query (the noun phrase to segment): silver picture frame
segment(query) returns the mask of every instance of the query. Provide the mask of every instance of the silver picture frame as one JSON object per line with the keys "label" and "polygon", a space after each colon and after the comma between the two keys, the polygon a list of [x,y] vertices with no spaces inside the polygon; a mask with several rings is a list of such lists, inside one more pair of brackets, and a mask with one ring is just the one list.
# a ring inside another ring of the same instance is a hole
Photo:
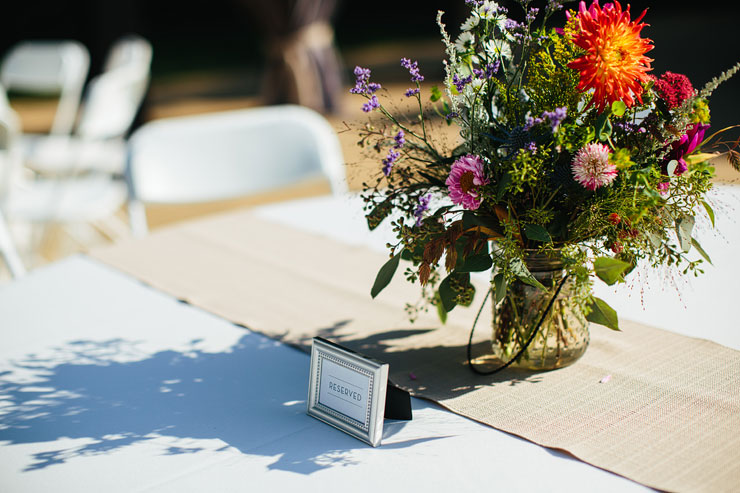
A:
{"label": "silver picture frame", "polygon": [[319,337],[315,337],[312,344],[308,397],[307,402],[307,414],[375,447],[379,446],[382,438],[389,365],[346,348]]}

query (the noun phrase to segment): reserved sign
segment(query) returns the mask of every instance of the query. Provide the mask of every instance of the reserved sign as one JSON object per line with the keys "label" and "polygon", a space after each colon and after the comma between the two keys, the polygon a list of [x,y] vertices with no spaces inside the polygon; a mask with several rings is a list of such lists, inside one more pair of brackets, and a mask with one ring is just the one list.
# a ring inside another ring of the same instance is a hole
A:
{"label": "reserved sign", "polygon": [[373,446],[379,446],[382,434],[388,375],[388,364],[370,358],[321,338],[317,337],[313,339],[307,413]]}

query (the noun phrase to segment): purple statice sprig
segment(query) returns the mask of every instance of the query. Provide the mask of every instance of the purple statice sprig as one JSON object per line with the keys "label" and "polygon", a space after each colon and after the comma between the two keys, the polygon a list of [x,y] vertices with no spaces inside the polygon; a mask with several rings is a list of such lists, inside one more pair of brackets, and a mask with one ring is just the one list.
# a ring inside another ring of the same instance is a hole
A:
{"label": "purple statice sprig", "polygon": [[500,67],[500,62],[501,61],[497,60],[493,63],[489,63],[483,68],[474,68],[473,72],[479,79],[483,80],[492,78],[498,71]]}
{"label": "purple statice sprig", "polygon": [[542,118],[546,118],[549,120],[552,132],[555,133],[559,127],[560,124],[564,121],[567,116],[567,106],[557,107],[554,111],[550,112],[546,111],[542,113]]}
{"label": "purple statice sprig", "polygon": [[381,87],[379,83],[370,82],[371,70],[359,66],[355,66],[354,73],[356,77],[356,82],[354,87],[350,89],[350,93],[363,95],[368,98],[368,101],[362,105],[362,110],[367,113],[381,106],[375,94]]}
{"label": "purple statice sprig", "polygon": [[424,81],[424,76],[419,73],[418,62],[416,61],[412,61],[407,58],[401,58],[401,65],[408,70],[411,76],[411,81],[418,83]]}
{"label": "purple statice sprig", "polygon": [[539,12],[539,8],[533,7],[527,11],[526,16],[526,21],[531,24],[536,18]]}
{"label": "purple statice sprig", "polygon": [[548,120],[553,134],[558,130],[559,126],[567,116],[567,107],[557,107],[554,111],[544,111],[540,117],[533,117],[529,115],[525,118],[524,130],[529,131],[535,126],[543,123]]}
{"label": "purple statice sprig", "polygon": [[387,156],[382,160],[383,166],[383,172],[386,177],[390,176],[392,168],[401,155],[399,151],[394,148],[390,148]]}
{"label": "purple statice sprig", "polygon": [[423,222],[423,216],[425,212],[429,209],[429,203],[431,199],[431,194],[427,194],[418,198],[418,202],[416,206],[413,211],[413,214],[415,218],[415,223],[417,227],[422,226]]}
{"label": "purple statice sprig", "polygon": [[405,138],[405,134],[403,130],[402,129],[397,132],[394,138],[395,144],[394,143],[394,148],[399,149],[403,147],[406,142]]}
{"label": "purple statice sprig", "polygon": [[459,77],[458,74],[453,74],[453,78],[452,81],[456,88],[459,93],[463,91],[465,86],[471,83],[473,79],[473,74],[463,77]]}
{"label": "purple statice sprig", "polygon": [[359,67],[361,66],[355,66],[354,73],[356,77],[356,82],[354,87],[350,89],[350,93],[364,95],[369,97],[374,93],[381,88],[380,84],[369,81],[371,74],[370,69]]}
{"label": "purple statice sprig", "polygon": [[362,110],[367,113],[370,112],[375,109],[380,107],[380,104],[375,94],[373,94],[368,100],[367,102],[362,105]]}
{"label": "purple statice sprig", "polygon": [[406,143],[405,132],[400,128],[394,137],[394,143],[387,155],[382,161],[383,165],[383,172],[386,177],[390,176],[393,167],[400,157],[401,157],[400,150]]}

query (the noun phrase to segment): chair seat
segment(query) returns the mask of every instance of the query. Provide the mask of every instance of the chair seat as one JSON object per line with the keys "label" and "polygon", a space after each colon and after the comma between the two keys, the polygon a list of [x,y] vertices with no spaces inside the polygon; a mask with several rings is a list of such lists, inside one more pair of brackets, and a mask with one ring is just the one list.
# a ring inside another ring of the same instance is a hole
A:
{"label": "chair seat", "polygon": [[106,218],[113,214],[125,203],[127,196],[127,189],[123,181],[111,179],[107,176],[92,175],[73,179],[37,180],[16,185],[10,191],[5,207],[9,217],[35,222],[88,222]]}
{"label": "chair seat", "polygon": [[123,139],[94,140],[71,136],[24,135],[20,139],[26,166],[35,171],[42,174],[70,174],[81,171],[88,171],[92,170],[105,173],[122,175],[124,171],[126,158],[126,146]]}

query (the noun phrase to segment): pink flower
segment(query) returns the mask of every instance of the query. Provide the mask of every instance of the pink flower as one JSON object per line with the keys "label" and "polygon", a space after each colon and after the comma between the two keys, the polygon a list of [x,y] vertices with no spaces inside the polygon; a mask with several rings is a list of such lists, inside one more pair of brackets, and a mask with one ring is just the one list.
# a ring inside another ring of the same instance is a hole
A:
{"label": "pink flower", "polygon": [[585,146],[577,152],[571,164],[571,167],[574,179],[586,188],[593,191],[602,186],[610,184],[617,177],[617,169],[615,165],[609,162],[609,156],[610,152],[608,147],[600,143],[592,143]]}
{"label": "pink flower", "polygon": [[454,204],[461,205],[468,210],[477,210],[482,202],[478,192],[480,186],[488,185],[489,181],[484,175],[482,159],[478,156],[469,154],[460,158],[453,163],[448,177],[445,182],[448,187],[450,197]]}
{"label": "pink flower", "polygon": [[679,107],[687,99],[693,95],[695,91],[688,77],[682,74],[675,73],[668,71],[663,74],[659,79],[651,77],[655,82],[654,89],[665,102],[669,109],[673,109]]}
{"label": "pink flower", "polygon": [[689,169],[684,157],[694,151],[698,145],[700,145],[704,139],[705,131],[711,126],[699,123],[696,123],[687,129],[687,133],[682,135],[680,139],[671,143],[671,150],[664,159],[663,166],[664,173],[667,174],[667,164],[672,160],[677,160],[678,164],[673,174],[679,176]]}

